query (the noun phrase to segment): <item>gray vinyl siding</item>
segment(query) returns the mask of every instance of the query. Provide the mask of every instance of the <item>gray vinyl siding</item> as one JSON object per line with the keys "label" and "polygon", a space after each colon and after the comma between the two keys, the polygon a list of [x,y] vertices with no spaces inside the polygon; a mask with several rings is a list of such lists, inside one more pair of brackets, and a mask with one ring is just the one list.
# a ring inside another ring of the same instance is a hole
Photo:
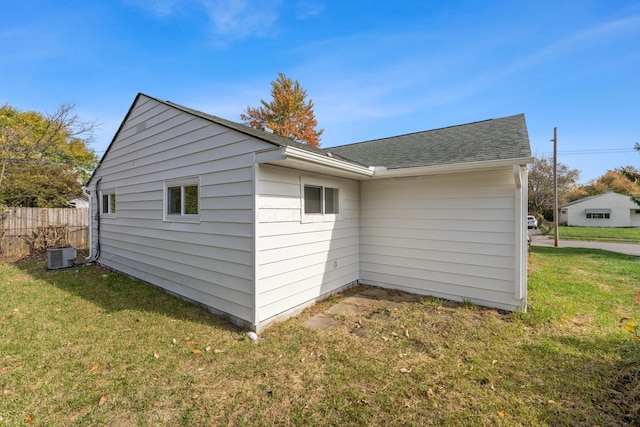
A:
{"label": "gray vinyl siding", "polygon": [[[91,183],[93,191],[97,181],[101,176],[100,188],[116,189],[116,215],[112,218],[100,218],[100,263],[163,288],[168,291],[199,302],[222,314],[226,314],[238,324],[252,326],[254,319],[253,159],[254,152],[271,146],[246,135],[141,96],[132,109]],[[164,220],[164,193],[166,180],[194,177],[200,181],[198,222]]]}
{"label": "gray vinyl siding", "polygon": [[[257,263],[257,283],[258,317],[261,323],[284,314],[338,290],[358,279],[359,269],[359,182],[311,174],[270,166],[261,166],[259,170],[258,192]],[[305,222],[303,210],[302,189],[303,183],[341,188],[342,218],[327,221]]]}
{"label": "gray vinyl siding", "polygon": [[518,262],[515,235],[516,193],[512,167],[501,170],[392,180],[369,181],[361,183],[361,197],[360,278],[363,283],[456,300],[470,300],[483,305],[513,310],[523,307],[523,302],[515,297],[520,280],[516,266]]}

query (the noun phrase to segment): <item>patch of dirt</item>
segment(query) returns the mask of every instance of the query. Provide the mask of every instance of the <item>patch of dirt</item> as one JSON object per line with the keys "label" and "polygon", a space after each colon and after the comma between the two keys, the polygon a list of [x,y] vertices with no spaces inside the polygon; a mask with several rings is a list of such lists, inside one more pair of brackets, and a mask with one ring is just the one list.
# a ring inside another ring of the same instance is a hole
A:
{"label": "patch of dirt", "polygon": [[591,329],[591,325],[590,324],[592,320],[592,319],[586,317],[580,314],[576,314],[570,321],[575,331],[578,332],[587,331]]}

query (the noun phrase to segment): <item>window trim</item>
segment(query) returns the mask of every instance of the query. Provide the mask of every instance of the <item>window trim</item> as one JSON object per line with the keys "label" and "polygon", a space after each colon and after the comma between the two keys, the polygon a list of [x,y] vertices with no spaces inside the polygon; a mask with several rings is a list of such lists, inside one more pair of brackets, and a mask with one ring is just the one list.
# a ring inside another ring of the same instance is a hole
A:
{"label": "window trim", "polygon": [[610,213],[599,213],[589,212],[591,213],[586,213],[586,219],[601,219],[599,220],[608,219],[606,220],[610,219]]}
{"label": "window trim", "polygon": [[[164,181],[163,196],[163,220],[170,222],[200,222],[201,202],[201,189],[200,176],[168,180]],[[185,209],[185,187],[190,187],[193,186],[197,187],[197,198],[198,214],[188,214],[184,213]],[[181,213],[169,213],[169,189],[179,187],[180,187],[181,193]]]}
{"label": "window trim", "polygon": [[[302,179],[301,181],[300,200],[301,198],[301,223],[322,222],[339,221],[344,219],[344,189],[338,182],[328,182],[317,179]],[[321,212],[316,212],[306,213],[305,187],[315,187],[321,189],[321,207],[320,205]],[[338,211],[337,213],[326,213],[326,189],[332,189],[338,191],[337,199]]]}
{"label": "window trim", "polygon": [[[99,216],[107,218],[115,218],[117,210],[117,194],[116,189],[104,189],[106,190],[101,190],[99,195],[100,199],[100,209]],[[105,196],[108,202],[105,205]],[[105,212],[105,206],[107,210]]]}

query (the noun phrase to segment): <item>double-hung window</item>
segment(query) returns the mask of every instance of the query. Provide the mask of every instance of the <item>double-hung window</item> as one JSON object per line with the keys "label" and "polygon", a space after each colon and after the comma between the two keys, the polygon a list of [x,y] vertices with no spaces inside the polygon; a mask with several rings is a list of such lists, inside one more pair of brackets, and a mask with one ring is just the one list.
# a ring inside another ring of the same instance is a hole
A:
{"label": "double-hung window", "polygon": [[185,179],[168,181],[165,184],[165,220],[199,220],[200,188],[198,177]]}

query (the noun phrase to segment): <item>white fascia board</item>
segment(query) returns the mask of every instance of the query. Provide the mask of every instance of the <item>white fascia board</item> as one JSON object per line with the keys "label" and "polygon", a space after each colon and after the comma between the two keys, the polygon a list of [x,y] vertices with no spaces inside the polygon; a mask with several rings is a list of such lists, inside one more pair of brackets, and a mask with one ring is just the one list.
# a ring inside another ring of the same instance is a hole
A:
{"label": "white fascia board", "polygon": [[440,165],[419,167],[415,167],[385,170],[381,168],[376,170],[372,178],[374,179],[408,177],[451,173],[464,172],[468,172],[517,165],[524,165],[533,163],[533,157],[527,157],[525,158],[519,158],[498,160]]}
{"label": "white fascia board", "polygon": [[268,150],[256,153],[256,163],[269,163],[285,165],[310,171],[321,172],[359,179],[369,178],[374,179],[394,178],[440,174],[475,171],[508,166],[532,164],[535,158],[531,157],[453,164],[405,168],[397,169],[387,169],[381,166],[367,167],[358,165],[334,158],[288,146],[284,146],[274,150]]}
{"label": "white fascia board", "polygon": [[328,173],[345,174],[356,177],[371,177],[375,172],[367,167],[358,165],[334,158],[299,149],[292,147],[281,147],[280,150],[282,157],[278,159],[269,160],[270,163],[278,163],[279,159],[284,164],[290,164],[300,168],[306,169],[305,165],[312,171],[324,170]]}
{"label": "white fascia board", "polygon": [[254,159],[255,163],[265,163],[281,161],[287,159],[284,155],[283,150],[279,147],[277,148],[273,148],[257,151],[254,154]]}

